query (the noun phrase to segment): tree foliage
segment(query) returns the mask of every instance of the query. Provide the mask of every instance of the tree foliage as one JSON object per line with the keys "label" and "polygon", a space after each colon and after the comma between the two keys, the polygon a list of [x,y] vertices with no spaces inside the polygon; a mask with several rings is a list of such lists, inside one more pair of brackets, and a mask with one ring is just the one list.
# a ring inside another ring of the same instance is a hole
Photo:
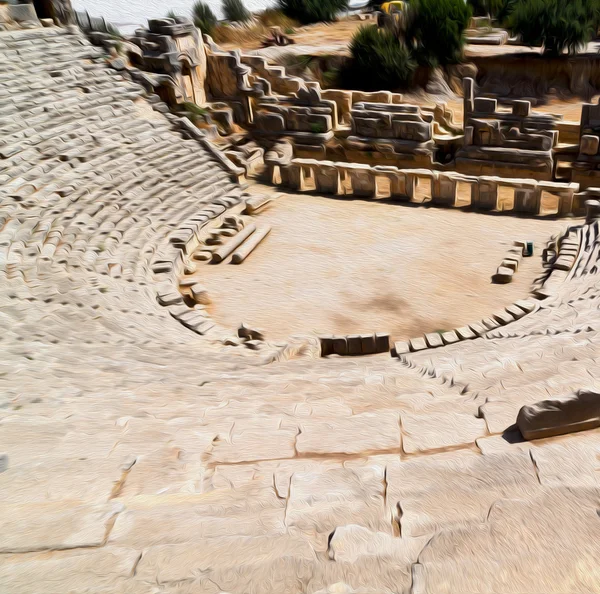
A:
{"label": "tree foliage", "polygon": [[241,0],[223,0],[222,5],[223,13],[226,19],[230,21],[244,22],[249,20],[251,17],[251,13],[246,8]]}
{"label": "tree foliage", "polygon": [[465,41],[464,31],[468,24],[471,16],[470,7],[462,0],[413,0],[410,5],[411,16],[406,33],[407,42],[413,47],[414,54],[420,63],[445,65],[455,63],[461,59],[463,46]]}
{"label": "tree foliage", "polygon": [[217,18],[209,6],[200,0],[198,0],[193,6],[192,11],[192,15],[195,26],[202,31],[202,33],[210,35],[212,31],[217,23]]}
{"label": "tree foliage", "polygon": [[307,24],[324,21],[329,22],[334,21],[339,12],[348,8],[348,0],[277,0],[279,8],[290,18],[298,21],[303,24]]}
{"label": "tree foliage", "polygon": [[416,66],[407,47],[390,31],[373,26],[367,26],[359,29],[355,34],[350,45],[352,59],[349,65],[342,74],[343,86],[368,90],[392,89],[405,88],[410,84]]}
{"label": "tree foliage", "polygon": [[519,35],[524,43],[530,46],[542,46],[547,55],[558,56],[565,52],[574,53],[592,39],[598,26],[598,2],[594,0],[515,0],[512,5],[512,9],[507,18],[507,25],[513,34]]}

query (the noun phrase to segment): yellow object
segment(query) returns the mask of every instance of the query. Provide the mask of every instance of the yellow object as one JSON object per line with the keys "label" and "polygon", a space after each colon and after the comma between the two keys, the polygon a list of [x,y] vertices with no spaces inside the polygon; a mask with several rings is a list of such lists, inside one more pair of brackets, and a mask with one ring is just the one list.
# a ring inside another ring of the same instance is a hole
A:
{"label": "yellow object", "polygon": [[381,10],[384,12],[389,14],[393,12],[403,11],[405,6],[405,2],[401,0],[391,0],[393,1],[386,2],[381,5]]}

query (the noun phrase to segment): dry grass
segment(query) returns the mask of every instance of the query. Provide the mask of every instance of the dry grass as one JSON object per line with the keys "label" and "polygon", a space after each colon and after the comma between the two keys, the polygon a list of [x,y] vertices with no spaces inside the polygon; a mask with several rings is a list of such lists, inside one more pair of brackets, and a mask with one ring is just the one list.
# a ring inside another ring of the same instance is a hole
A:
{"label": "dry grass", "polygon": [[220,23],[213,29],[212,36],[215,42],[221,44],[235,44],[239,46],[258,45],[263,38],[269,35],[271,27],[279,27],[284,34],[292,35],[299,26],[297,22],[289,18],[279,10],[271,9],[267,9],[254,15],[254,19],[245,24],[237,24],[233,25],[225,22]]}

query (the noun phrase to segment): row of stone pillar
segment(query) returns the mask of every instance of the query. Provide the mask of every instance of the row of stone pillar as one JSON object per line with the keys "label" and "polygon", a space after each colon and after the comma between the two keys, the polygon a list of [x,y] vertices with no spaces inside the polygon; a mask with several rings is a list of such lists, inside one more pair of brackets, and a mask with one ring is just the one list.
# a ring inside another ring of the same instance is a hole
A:
{"label": "row of stone pillar", "polygon": [[[402,201],[415,201],[418,188],[425,184],[430,185],[426,191],[432,203],[445,206],[456,206],[460,184],[470,186],[471,206],[478,210],[499,210],[499,189],[505,186],[514,190],[514,202],[513,211],[531,214],[541,214],[542,198],[545,192],[558,198],[558,216],[565,216],[580,208],[575,203],[575,194],[578,190],[578,184],[573,184],[481,176],[469,176],[452,172],[441,172],[424,169],[404,170],[389,166],[371,166],[353,163],[338,163],[308,159],[294,159],[289,165],[271,167],[271,182],[277,185],[284,185],[296,191],[306,191],[309,187],[308,180],[312,181],[317,192],[336,195],[351,195],[370,198],[389,198]],[[383,180],[387,180],[387,188],[383,190]]]}

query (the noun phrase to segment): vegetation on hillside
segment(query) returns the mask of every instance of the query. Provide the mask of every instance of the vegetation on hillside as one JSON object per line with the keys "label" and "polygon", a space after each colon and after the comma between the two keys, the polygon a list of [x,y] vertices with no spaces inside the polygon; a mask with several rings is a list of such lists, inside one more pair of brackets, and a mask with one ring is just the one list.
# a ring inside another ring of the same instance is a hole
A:
{"label": "vegetation on hillside", "polygon": [[366,90],[372,90],[404,88],[408,86],[412,78],[416,65],[408,48],[400,42],[394,33],[386,29],[379,29],[375,26],[367,26],[360,28],[353,38],[350,47],[352,58],[346,69],[342,73],[342,84],[347,87],[359,88]]}
{"label": "vegetation on hillside", "polygon": [[242,0],[222,0],[222,6],[223,14],[228,21],[237,22],[245,22],[251,19],[251,14],[243,4]]}
{"label": "vegetation on hillside", "polygon": [[328,22],[334,21],[339,13],[348,8],[348,0],[277,0],[278,6],[282,12],[290,18],[298,21],[303,24],[309,24],[323,21]]}
{"label": "vegetation on hillside", "polygon": [[513,0],[509,7],[509,13],[506,17],[506,24],[509,30],[515,35],[519,35],[523,43],[532,46],[542,46],[546,54],[553,56],[558,56],[566,52],[571,54],[575,53],[595,36],[599,21],[599,10],[600,4],[595,0]]}
{"label": "vegetation on hillside", "polygon": [[438,64],[442,65],[454,63],[460,61],[465,40],[464,31],[468,25],[471,14],[469,6],[465,4],[464,0],[413,0],[410,5],[410,11],[411,15],[408,20],[406,34],[406,42],[412,49],[415,57],[419,63],[434,65]]}
{"label": "vegetation on hillside", "polygon": [[384,27],[369,26],[361,28],[355,35],[350,45],[351,59],[341,75],[341,83],[347,87],[369,90],[387,89],[393,90],[409,86],[418,64],[428,67],[455,63],[461,60],[464,41],[464,31],[468,24],[472,12],[463,0],[413,0],[405,9]]}
{"label": "vegetation on hillside", "polygon": [[194,24],[204,34],[211,35],[212,32],[217,23],[217,19],[210,7],[201,0],[197,0],[193,6],[192,11],[192,16]]}

